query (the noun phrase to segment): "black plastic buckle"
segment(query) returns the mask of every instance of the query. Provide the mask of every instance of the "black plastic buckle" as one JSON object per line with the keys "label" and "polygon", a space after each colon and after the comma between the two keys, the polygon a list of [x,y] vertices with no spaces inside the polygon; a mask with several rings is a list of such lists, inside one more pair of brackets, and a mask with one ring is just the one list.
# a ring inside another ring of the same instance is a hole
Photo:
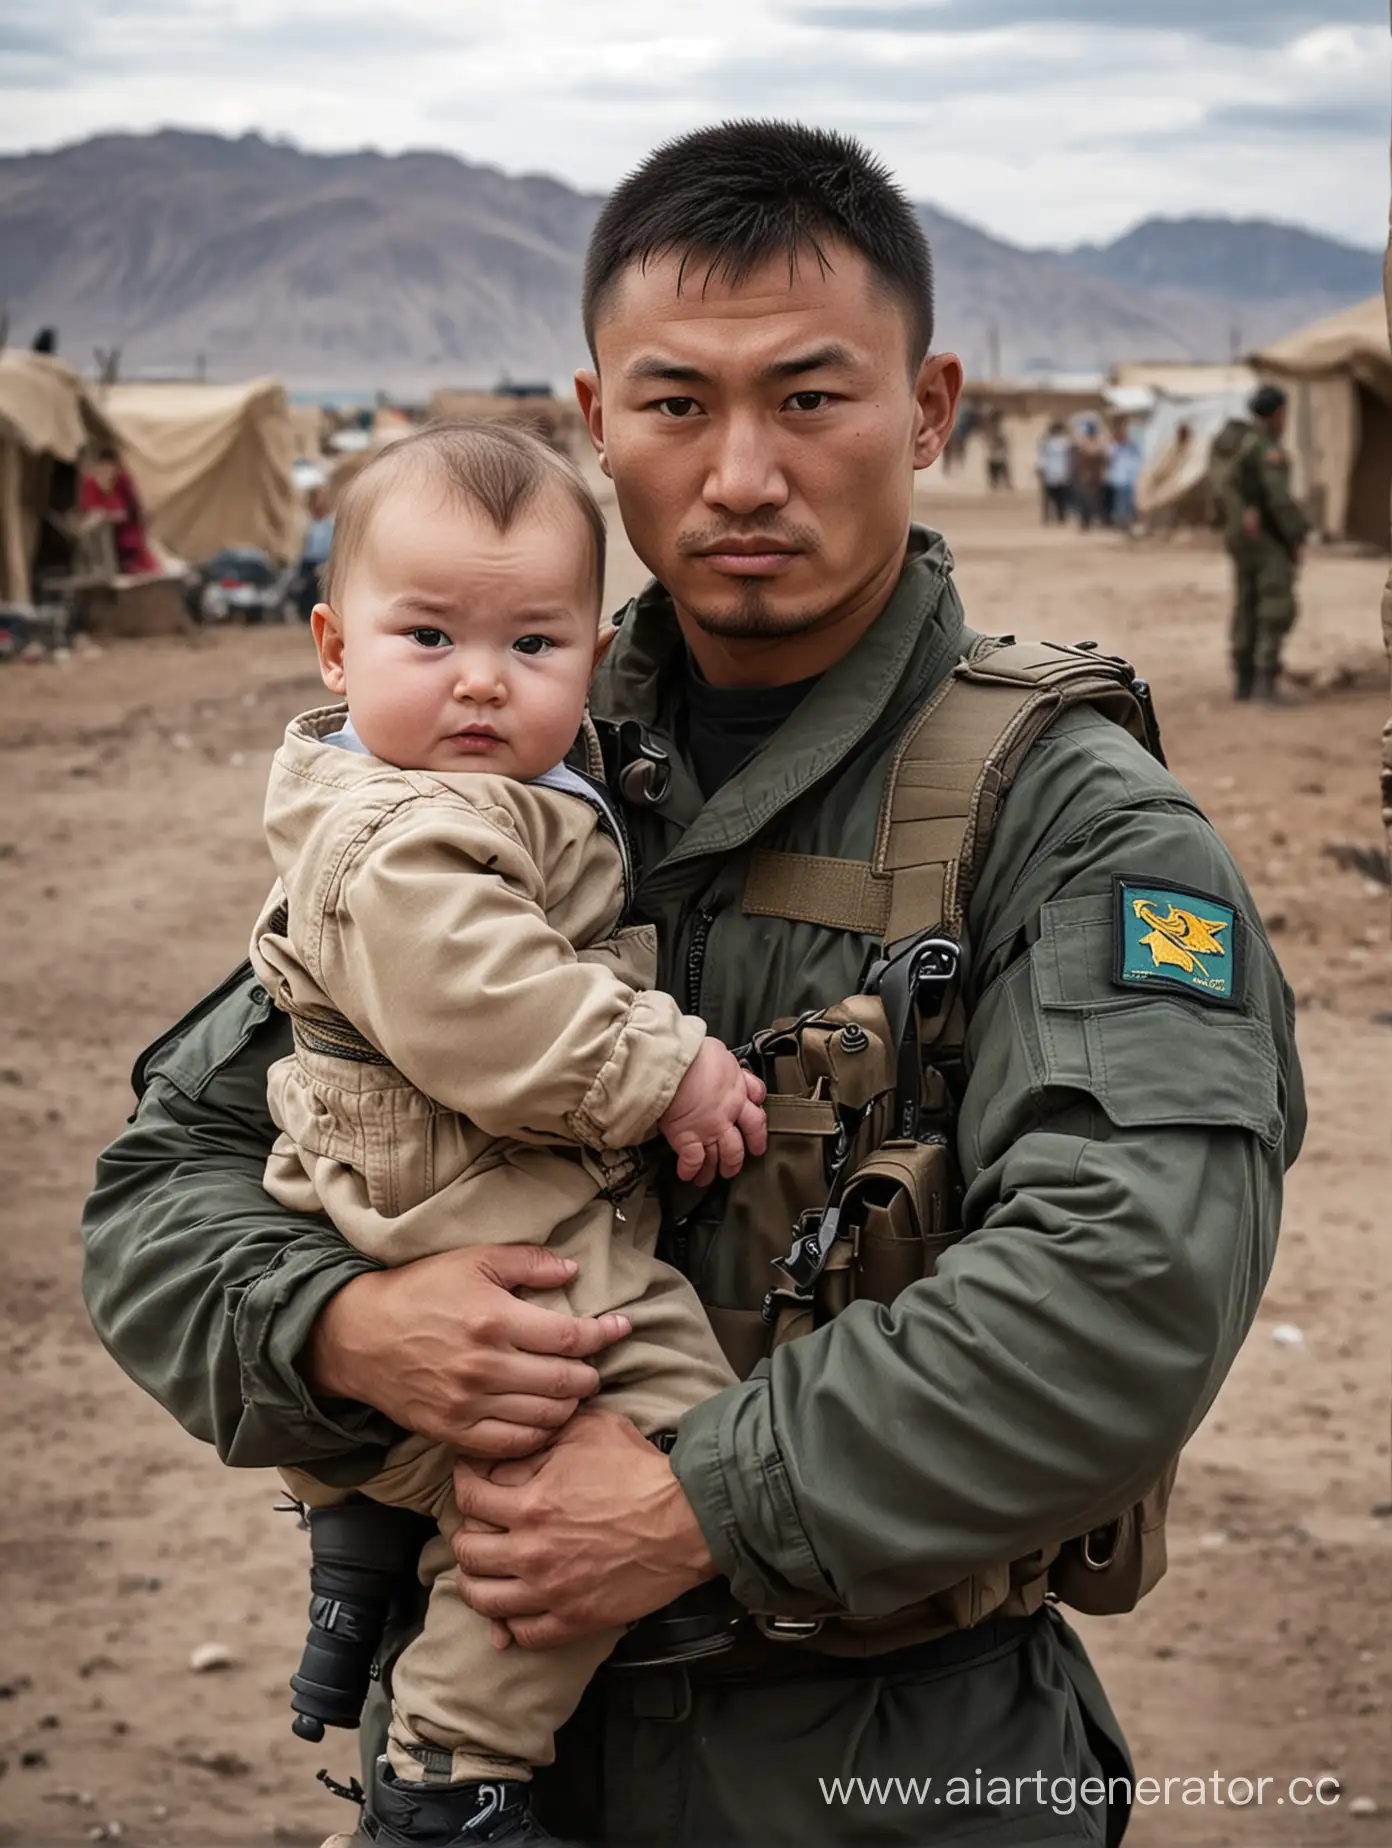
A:
{"label": "black plastic buckle", "polygon": [[865,981],[865,992],[880,996],[897,1054],[894,1134],[902,1139],[913,1139],[917,1134],[922,1102],[922,1073],[918,1034],[920,1025],[937,1021],[948,1009],[961,969],[961,945],[947,936],[925,933],[898,946],[872,967]]}
{"label": "black plastic buckle", "polygon": [[823,1208],[806,1210],[802,1213],[791,1249],[786,1256],[772,1260],[773,1265],[788,1281],[794,1291],[801,1295],[807,1295],[823,1271],[839,1230],[841,1211],[839,1204],[829,1204]]}
{"label": "black plastic buckle", "polygon": [[651,741],[644,727],[637,720],[625,720],[617,727],[622,769],[639,762],[652,766],[651,775],[643,781],[643,799],[651,805],[659,804],[666,795],[671,779],[671,766],[669,754]]}
{"label": "black plastic buckle", "polygon": [[[799,1311],[813,1309],[814,1303],[810,1293],[792,1289],[785,1289],[774,1286],[767,1291],[763,1299],[760,1310],[761,1318],[765,1325],[771,1326],[776,1322],[780,1309],[787,1308]],[[779,1260],[773,1263],[778,1266]]]}
{"label": "black plastic buckle", "polygon": [[[824,1269],[840,1229],[841,1201],[855,1139],[867,1111],[838,1106],[838,1129],[828,1164],[828,1196],[823,1207],[804,1210],[796,1223],[793,1243],[787,1256],[771,1260],[772,1266],[786,1278],[797,1296],[810,1298],[810,1292]],[[771,1322],[770,1299],[780,1293],[775,1288],[764,1301],[764,1319]]]}
{"label": "black plastic buckle", "polygon": [[1163,768],[1168,765],[1163,747],[1158,719],[1151,686],[1148,680],[1133,676],[1131,688],[1141,707],[1148,746],[1152,754]]}

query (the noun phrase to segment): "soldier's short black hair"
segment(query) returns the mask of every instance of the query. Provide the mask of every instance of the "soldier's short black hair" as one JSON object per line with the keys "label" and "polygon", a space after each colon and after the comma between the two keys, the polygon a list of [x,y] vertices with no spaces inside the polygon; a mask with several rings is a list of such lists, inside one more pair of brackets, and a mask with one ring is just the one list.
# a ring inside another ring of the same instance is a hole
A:
{"label": "soldier's short black hair", "polygon": [[1248,408],[1252,415],[1263,420],[1273,417],[1287,402],[1287,394],[1278,386],[1268,383],[1259,388],[1248,401]]}
{"label": "soldier's short black hair", "polygon": [[913,207],[884,164],[848,135],[787,122],[734,119],[663,143],[621,182],[602,210],[589,239],[582,295],[584,327],[594,357],[595,329],[609,291],[627,266],[678,253],[681,283],[689,264],[701,269],[703,285],[716,276],[736,287],[771,256],[786,255],[791,273],[805,254],[830,268],[826,245],[837,240],[860,253],[881,285],[902,301],[908,316],[914,365],[927,353],[933,336],[933,271],[929,243]]}

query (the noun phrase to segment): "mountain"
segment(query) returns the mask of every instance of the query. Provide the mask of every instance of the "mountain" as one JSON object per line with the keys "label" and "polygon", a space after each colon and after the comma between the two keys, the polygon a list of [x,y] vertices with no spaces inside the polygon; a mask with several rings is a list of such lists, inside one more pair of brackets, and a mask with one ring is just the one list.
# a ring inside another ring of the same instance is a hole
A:
{"label": "mountain", "polygon": [[585,240],[602,202],[542,176],[515,178],[438,153],[313,155],[251,135],[236,140],[168,130],[151,136],[107,135],[48,154],[0,158],[0,295],[17,330],[42,320],[58,326],[63,350],[84,361],[94,344],[119,345],[126,373],[141,366],[190,369],[201,354],[216,377],[268,369],[295,381],[372,386],[436,374],[492,382],[499,372],[563,374],[576,360],[578,276]]}
{"label": "mountain", "polygon": [[[577,305],[584,244],[603,200],[541,175],[514,176],[438,153],[316,155],[251,134],[237,139],[174,130],[148,135],[106,135],[51,152],[0,157],[0,303],[18,340],[44,322],[58,326],[63,351],[83,364],[96,346],[119,346],[126,376],[145,368],[190,372],[202,358],[212,378],[275,371],[297,387],[420,390],[434,383],[491,384],[501,373],[563,381],[584,353]],[[940,342],[957,347],[972,372],[1038,368],[1095,369],[1123,357],[1228,358],[1233,327],[1252,345],[1369,293],[1376,287],[1377,257],[1280,225],[1149,221],[1111,245],[1065,252],[1021,250],[931,206],[920,207],[938,262]]]}
{"label": "mountain", "polygon": [[1108,245],[1082,245],[1065,254],[1072,264],[1131,289],[1166,288],[1221,295],[1242,303],[1306,296],[1327,297],[1332,307],[1370,296],[1380,289],[1380,254],[1290,225],[1262,221],[1204,217],[1169,218],[1149,218]]}
{"label": "mountain", "polygon": [[1047,370],[1099,370],[1122,358],[1227,360],[1232,354],[1234,328],[1240,327],[1243,347],[1292,330],[1337,304],[1309,297],[1268,301],[1255,311],[1216,294],[1196,294],[1169,287],[1129,287],[1076,262],[1068,252],[1024,251],[932,208],[918,208],[936,257],[938,340],[961,354],[970,376],[989,376],[994,369],[1008,376]]}

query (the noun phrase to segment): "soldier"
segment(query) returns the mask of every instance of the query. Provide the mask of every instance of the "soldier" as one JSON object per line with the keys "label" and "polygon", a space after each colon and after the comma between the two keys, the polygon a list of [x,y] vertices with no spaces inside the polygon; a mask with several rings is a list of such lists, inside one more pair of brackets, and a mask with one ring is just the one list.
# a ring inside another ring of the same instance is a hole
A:
{"label": "soldier", "polygon": [[1210,469],[1216,512],[1234,568],[1235,596],[1230,635],[1235,699],[1278,702],[1283,641],[1296,620],[1295,582],[1310,521],[1290,495],[1289,461],[1281,441],[1286,426],[1287,398],[1278,386],[1267,384],[1248,401],[1253,424],[1233,419],[1215,440]]}
{"label": "soldier", "polygon": [[[942,453],[962,386],[959,361],[932,350],[931,261],[915,213],[878,164],[846,138],[794,125],[736,122],[663,146],[615,191],[592,233],[583,296],[593,362],[576,380],[589,433],[652,583],[624,612],[592,704],[640,861],[637,909],[658,926],[662,984],[729,1043],[875,986],[899,1048],[895,1095],[912,1096],[884,1173],[956,1163],[955,1218],[910,1239],[885,1207],[873,1242],[903,1283],[844,1306],[768,1285],[789,1230],[732,1189],[672,1215],[667,1253],[693,1280],[742,1381],[684,1416],[669,1456],[611,1413],[572,1414],[598,1381],[584,1361],[624,1331],[552,1314],[513,1293],[565,1281],[549,1252],[457,1250],[386,1272],[264,1194],[267,1071],[291,1037],[245,966],[140,1061],[138,1112],[102,1159],[85,1220],[87,1301],[100,1335],[132,1376],[234,1465],[307,1465],[343,1486],[366,1480],[405,1430],[501,1465],[457,1469],[462,1595],[528,1647],[636,1623],[694,1589],[726,1580],[741,1613],[734,1648],[702,1660],[601,1670],[538,1783],[536,1814],[556,1832],[598,1843],[1119,1841],[1127,1819],[1129,1759],[1106,1695],[1049,1591],[1092,1609],[1122,1609],[1152,1582],[1172,1460],[1207,1410],[1250,1326],[1274,1254],[1283,1179],[1305,1121],[1288,994],[1241,874],[1185,790],[1131,733],[1141,708],[1127,671],[1088,652],[991,646],[966,628],[944,540],[912,523],[914,474]],[[824,1104],[786,1114],[783,1130],[822,1176],[841,1172]],[[439,1830],[433,1848],[496,1838],[497,1805],[465,1832]],[[362,1840],[403,1841],[370,1790]],[[846,1030],[836,1056],[853,1084],[867,1040]],[[429,1834],[430,1790],[420,1786],[410,1839]]]}

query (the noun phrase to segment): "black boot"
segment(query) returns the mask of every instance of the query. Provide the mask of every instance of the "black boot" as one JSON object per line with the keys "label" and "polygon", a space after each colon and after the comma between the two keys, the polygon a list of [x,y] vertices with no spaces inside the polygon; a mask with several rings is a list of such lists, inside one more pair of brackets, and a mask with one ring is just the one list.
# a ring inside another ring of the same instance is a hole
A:
{"label": "black boot", "polygon": [[1253,692],[1256,699],[1264,704],[1279,705],[1287,703],[1279,687],[1279,670],[1261,669],[1255,673]]}
{"label": "black boot", "polygon": [[1237,662],[1234,668],[1234,697],[1236,701],[1243,702],[1248,701],[1252,698],[1254,686],[1254,670],[1250,662]]}
{"label": "black boot", "polygon": [[408,1783],[397,1780],[384,1760],[379,1760],[374,1792],[368,1800],[353,1838],[354,1844],[371,1844],[373,1848],[475,1848],[475,1844],[488,1844],[492,1848],[510,1848],[559,1842],[532,1816],[530,1784],[514,1780],[472,1781],[444,1785]]}

